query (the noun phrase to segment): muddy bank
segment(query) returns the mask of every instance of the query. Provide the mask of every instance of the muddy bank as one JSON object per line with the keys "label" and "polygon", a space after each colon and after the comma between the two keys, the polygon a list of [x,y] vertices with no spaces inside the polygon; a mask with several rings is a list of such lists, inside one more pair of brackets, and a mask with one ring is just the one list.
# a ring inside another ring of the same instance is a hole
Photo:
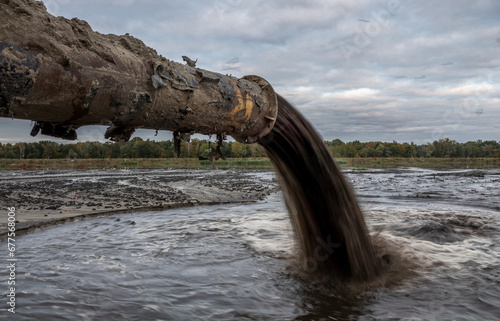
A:
{"label": "muddy bank", "polygon": [[[272,171],[223,170],[132,170],[62,170],[40,171],[8,171],[0,172],[0,200],[1,208],[16,207],[16,229],[19,234],[32,229],[88,217],[110,214],[163,209],[201,205],[240,202],[252,202],[263,198],[271,193],[279,190]],[[6,209],[0,224],[0,238],[4,237],[7,231]]]}

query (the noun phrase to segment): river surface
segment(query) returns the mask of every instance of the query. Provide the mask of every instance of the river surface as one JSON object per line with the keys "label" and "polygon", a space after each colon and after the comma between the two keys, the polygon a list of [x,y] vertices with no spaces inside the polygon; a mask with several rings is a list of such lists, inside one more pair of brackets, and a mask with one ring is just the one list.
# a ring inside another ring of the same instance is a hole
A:
{"label": "river surface", "polygon": [[[195,207],[163,211],[123,214],[80,221],[44,229],[17,238],[16,313],[14,317],[2,310],[0,319],[19,320],[443,320],[500,320],[500,170],[456,170],[440,171],[409,168],[394,170],[344,170],[357,194],[371,232],[388,244],[397,247],[401,256],[415,264],[413,274],[389,286],[371,288],[355,295],[343,295],[337,288],[308,283],[307,278],[297,277],[292,270],[294,251],[291,228],[281,194],[276,193],[257,203]],[[272,171],[252,174],[271,182],[274,178]],[[5,269],[1,269],[2,278],[6,279]],[[4,241],[0,246],[7,249]]]}

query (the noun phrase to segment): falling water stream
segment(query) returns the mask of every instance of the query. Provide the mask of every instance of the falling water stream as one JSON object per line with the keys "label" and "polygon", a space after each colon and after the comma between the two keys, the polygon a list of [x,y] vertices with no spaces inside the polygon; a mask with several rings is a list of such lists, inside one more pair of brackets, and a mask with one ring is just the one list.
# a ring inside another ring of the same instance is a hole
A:
{"label": "falling water stream", "polygon": [[382,261],[375,252],[354,193],[335,163],[333,158],[315,129],[301,114],[282,97],[278,95],[278,116],[272,131],[259,143],[265,148],[278,175],[295,233],[298,239],[301,253],[310,270],[340,279],[368,281],[374,279],[381,273]]}

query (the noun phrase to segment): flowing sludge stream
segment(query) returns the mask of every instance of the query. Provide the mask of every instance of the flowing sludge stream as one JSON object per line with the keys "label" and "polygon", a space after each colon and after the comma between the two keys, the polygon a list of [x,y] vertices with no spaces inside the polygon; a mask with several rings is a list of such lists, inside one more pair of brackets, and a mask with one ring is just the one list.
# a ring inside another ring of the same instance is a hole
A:
{"label": "flowing sludge stream", "polygon": [[258,203],[237,205],[211,206],[119,215],[86,220],[37,231],[17,238],[19,268],[17,288],[18,294],[16,320],[33,320],[34,315],[40,320],[262,320],[402,320],[496,320],[500,314],[500,213],[498,189],[500,170],[480,170],[438,171],[414,169],[399,170],[347,171],[347,176],[353,183],[371,233],[391,245],[396,244],[403,254],[418,263],[413,276],[391,285],[352,295],[339,289],[306,282],[294,275],[293,231],[279,192]]}
{"label": "flowing sludge stream", "polygon": [[363,281],[374,280],[382,272],[382,261],[376,254],[368,234],[363,215],[359,207],[354,193],[337,166],[331,154],[314,128],[296,109],[278,94],[278,115],[274,126],[269,135],[264,138],[258,143],[264,147],[278,175],[292,223],[300,248],[301,256],[308,261],[308,269],[323,273],[333,278]]}

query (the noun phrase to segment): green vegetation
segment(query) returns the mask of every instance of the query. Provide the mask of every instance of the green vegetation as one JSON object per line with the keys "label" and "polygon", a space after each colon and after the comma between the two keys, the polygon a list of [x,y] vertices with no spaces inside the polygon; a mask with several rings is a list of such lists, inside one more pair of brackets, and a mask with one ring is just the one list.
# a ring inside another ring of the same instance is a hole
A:
{"label": "green vegetation", "polygon": [[360,158],[346,158],[336,159],[338,164],[345,167],[361,170],[362,168],[364,170],[370,168],[387,168],[410,167],[414,167],[434,169],[467,168],[500,168],[500,158],[430,158],[403,158],[399,157],[393,158],[369,158],[371,157],[364,158],[358,157]]}
{"label": "green vegetation", "polygon": [[[64,158],[75,159],[124,158],[174,158],[173,141],[154,142],[137,137],[126,143],[118,143],[80,142],[72,144],[63,144],[47,141],[32,143],[0,144],[0,158],[15,159],[60,159]],[[495,141],[479,141],[461,143],[448,139],[444,139],[421,145],[411,143],[383,142],[361,142],[357,141],[345,143],[338,139],[324,142],[334,156],[340,158],[365,158],[369,157],[386,158],[485,158],[500,158],[500,143]],[[230,158],[248,158],[265,157],[265,151],[257,144],[249,145],[236,142],[224,142],[221,150],[224,156]],[[207,157],[211,149],[217,145],[206,140],[192,139],[190,143],[182,142],[180,158],[197,158],[201,156]]]}
{"label": "green vegetation", "polygon": [[[195,158],[143,158],[125,159],[121,158],[87,159],[0,159],[0,170],[75,169],[154,169],[166,169],[170,168],[181,169],[211,169],[211,165],[209,161],[201,161]],[[370,168],[383,168],[416,167],[437,169],[454,168],[500,168],[500,158],[341,158],[337,158],[335,162],[342,167],[351,168],[355,170],[366,170]],[[269,159],[263,157],[259,158],[228,158],[224,160],[215,161],[215,167],[222,169],[228,168],[251,169],[273,169]]]}
{"label": "green vegetation", "polygon": [[[161,169],[212,169],[210,161],[200,161],[194,158],[169,158],[165,159],[159,158],[146,158],[124,159],[116,158],[94,159],[31,159],[27,160],[17,159],[0,159],[0,170],[30,170],[63,169]],[[266,158],[227,158],[229,159],[216,161],[215,164],[220,169],[230,168],[251,169],[272,169],[270,161]]]}
{"label": "green vegetation", "polygon": [[[60,159],[64,158],[75,159],[123,158],[174,158],[174,147],[172,141],[167,141],[157,142],[136,137],[130,141],[125,143],[119,143],[107,142],[103,143],[97,142],[80,142],[72,144],[62,144],[49,141],[43,141],[35,143],[0,144],[0,158],[15,159]],[[258,144],[249,145],[237,142],[224,142],[221,150],[225,157],[243,158],[262,157],[266,156],[263,150]],[[211,148],[215,148],[216,143],[198,139],[192,139],[190,143],[182,142],[180,158],[197,158],[201,156],[206,157],[209,155]]]}
{"label": "green vegetation", "polygon": [[500,157],[500,142],[492,141],[484,141],[480,140],[461,143],[446,138],[435,141],[432,143],[417,145],[413,143],[398,143],[394,141],[392,143],[384,142],[363,142],[356,141],[345,143],[338,139],[324,142],[335,157],[345,158],[360,157],[364,158],[369,157],[376,157],[380,158],[395,157],[412,158],[416,157],[421,158],[471,158]]}
{"label": "green vegetation", "polygon": [[[61,169],[122,168],[212,168],[208,160],[199,160],[198,156],[207,157],[216,143],[205,140],[193,139],[190,143],[182,142],[180,158],[174,158],[172,141],[156,142],[135,137],[130,142],[120,143],[79,142],[72,144],[63,144],[47,141],[32,143],[0,144],[0,169]],[[445,138],[431,143],[417,145],[412,143],[362,142],[357,141],[345,143],[337,139],[332,141],[325,141],[326,146],[336,158],[337,164],[361,170],[372,168],[413,167],[438,168],[471,168],[500,167],[500,143],[495,141],[480,141],[461,143]],[[226,159],[215,161],[217,168],[235,168],[268,169],[272,167],[262,148],[258,144],[249,145],[236,142],[224,142],[221,150]]]}

